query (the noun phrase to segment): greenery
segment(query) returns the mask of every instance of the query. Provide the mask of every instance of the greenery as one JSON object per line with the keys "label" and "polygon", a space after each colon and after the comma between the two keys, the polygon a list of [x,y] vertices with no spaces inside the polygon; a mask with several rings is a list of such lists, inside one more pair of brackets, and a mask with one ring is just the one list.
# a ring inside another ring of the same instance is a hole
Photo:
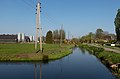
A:
{"label": "greenery", "polygon": [[62,34],[62,40],[64,40],[66,36],[64,29],[59,29],[61,30],[54,30],[53,33],[53,37],[54,43],[60,43],[61,36]]}
{"label": "greenery", "polygon": [[45,54],[48,58],[46,59],[49,60],[58,59],[67,55],[71,53],[73,51],[69,49],[71,48],[70,47],[72,46],[64,45],[61,47],[60,48],[58,44],[44,44],[43,47],[44,48],[42,53],[42,51],[39,51],[39,46],[38,44],[38,49],[36,50],[35,51],[34,44],[0,44],[0,61],[39,61],[45,59],[42,57],[45,57]]}
{"label": "greenery", "polygon": [[78,46],[82,48],[83,48],[89,51],[91,51],[89,52],[94,54],[99,58],[103,57],[113,63],[119,63],[120,61],[120,54],[112,52],[105,51],[103,48],[99,47],[92,46],[88,45],[82,45],[84,44]]}
{"label": "greenery", "polygon": [[96,37],[97,39],[101,39],[103,34],[103,30],[101,29],[97,29],[96,32]]}
{"label": "greenery", "polygon": [[82,43],[86,42],[84,43],[92,43],[95,38],[95,34],[91,32],[85,36],[83,36],[80,38],[80,42]]}
{"label": "greenery", "polygon": [[104,50],[102,47],[98,47],[92,46],[86,44],[82,45],[84,44],[80,44],[79,47],[84,48],[90,52],[93,53],[97,53],[105,51]]}
{"label": "greenery", "polygon": [[90,32],[86,35],[81,37],[80,39],[79,37],[79,42],[82,43],[97,43],[101,44],[110,43],[115,43],[116,41],[116,35],[114,34],[112,34],[106,31],[103,31],[103,30],[99,28],[100,29],[97,29],[95,33]]}
{"label": "greenery", "polygon": [[120,9],[118,9],[118,13],[117,14],[114,22],[115,26],[115,29],[117,37],[117,41],[120,42]]}
{"label": "greenery", "polygon": [[48,31],[46,37],[46,43],[51,44],[53,43],[53,36],[52,31]]}

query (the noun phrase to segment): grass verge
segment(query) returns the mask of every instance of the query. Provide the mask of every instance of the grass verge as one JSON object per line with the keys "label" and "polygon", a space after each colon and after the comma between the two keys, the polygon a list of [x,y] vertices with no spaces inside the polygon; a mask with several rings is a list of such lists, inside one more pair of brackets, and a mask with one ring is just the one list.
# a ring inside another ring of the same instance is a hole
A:
{"label": "grass verge", "polygon": [[53,60],[61,58],[73,52],[72,51],[71,49],[70,51],[70,47],[72,46],[66,45],[62,45],[62,47],[58,47],[60,46],[57,44],[44,44],[43,47],[44,48],[43,52],[39,51],[38,53],[35,52],[39,50],[39,46],[38,44],[38,49],[35,50],[34,45],[35,44],[0,44],[0,61],[36,61],[45,60],[43,59],[48,60]]}

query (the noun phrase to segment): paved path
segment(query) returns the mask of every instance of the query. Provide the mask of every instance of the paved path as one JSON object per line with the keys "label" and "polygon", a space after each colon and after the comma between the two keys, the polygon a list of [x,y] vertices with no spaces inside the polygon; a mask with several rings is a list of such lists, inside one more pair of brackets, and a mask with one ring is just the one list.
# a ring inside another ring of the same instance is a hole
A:
{"label": "paved path", "polygon": [[113,49],[104,47],[104,50],[109,51],[116,52],[114,53],[119,53],[120,55],[120,51],[116,49]]}
{"label": "paved path", "polygon": [[89,44],[89,45],[97,47],[103,47],[104,49],[104,50],[113,52],[118,53],[120,54],[120,50],[109,48],[105,47],[92,44]]}

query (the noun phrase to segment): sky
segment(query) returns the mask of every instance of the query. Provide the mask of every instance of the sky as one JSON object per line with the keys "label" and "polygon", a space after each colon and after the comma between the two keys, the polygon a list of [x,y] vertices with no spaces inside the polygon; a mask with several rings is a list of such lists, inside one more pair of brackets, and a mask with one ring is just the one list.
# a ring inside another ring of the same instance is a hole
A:
{"label": "sky", "polygon": [[[115,33],[114,19],[115,19],[117,12],[117,11],[120,7],[120,0],[40,0],[41,4],[41,15],[40,20],[41,18],[41,23],[42,27],[43,35],[46,36],[47,31],[52,30],[60,29],[63,23],[63,29],[64,29],[66,33],[66,37],[67,37],[69,31],[70,35],[71,36],[76,37],[80,37],[89,33],[90,32],[94,32],[99,28],[104,29],[102,30],[107,31],[110,33]],[[36,8],[37,0],[0,0],[0,33],[2,34],[7,33],[11,34],[24,33],[27,35],[35,35],[36,29],[36,17],[35,12],[36,14]]]}

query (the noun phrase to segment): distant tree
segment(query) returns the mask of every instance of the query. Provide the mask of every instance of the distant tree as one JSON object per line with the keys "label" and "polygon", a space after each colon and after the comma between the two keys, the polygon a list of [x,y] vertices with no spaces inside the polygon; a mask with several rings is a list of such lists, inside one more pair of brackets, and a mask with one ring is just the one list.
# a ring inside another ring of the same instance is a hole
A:
{"label": "distant tree", "polygon": [[96,39],[102,39],[103,31],[102,29],[97,29],[96,32]]}
{"label": "distant tree", "polygon": [[51,44],[53,43],[53,36],[52,31],[48,31],[46,37],[46,43]]}
{"label": "distant tree", "polygon": [[120,44],[120,9],[118,9],[118,13],[117,14],[114,22],[115,26],[116,36],[117,36],[117,40]]}
{"label": "distant tree", "polygon": [[74,44],[78,44],[79,43],[79,39],[77,38],[72,38],[71,43]]}
{"label": "distant tree", "polygon": [[90,31],[88,35],[87,36],[89,44],[90,43],[92,43],[95,37],[95,34],[91,32]]}
{"label": "distant tree", "polygon": [[82,44],[83,42],[86,43],[92,43],[94,41],[95,35],[95,34],[91,32],[85,36],[82,36],[79,40]]}
{"label": "distant tree", "polygon": [[63,30],[59,30],[59,39],[61,39],[61,31],[62,33],[62,40],[64,40],[66,35],[65,36],[65,31],[62,29]]}
{"label": "distant tree", "polygon": [[59,39],[59,32],[60,31],[56,30],[54,31],[53,32],[53,38],[55,39]]}
{"label": "distant tree", "polygon": [[66,36],[65,32],[62,28],[62,30],[57,30],[53,31],[53,38],[55,43],[60,43],[61,35],[61,31],[62,33],[62,40],[64,40]]}
{"label": "distant tree", "polygon": [[54,43],[59,43],[59,30],[54,30],[53,33],[53,37]]}
{"label": "distant tree", "polygon": [[86,36],[82,36],[79,40],[80,43],[85,43],[86,41]]}
{"label": "distant tree", "polygon": [[103,44],[104,43],[109,42],[110,43],[114,43],[116,40],[116,36],[117,35],[113,34],[108,33],[110,32],[104,31],[102,29],[98,29],[97,28],[96,33],[88,32],[90,33],[86,35],[81,37],[80,39],[79,37],[79,42],[82,43],[94,43],[94,42]]}

